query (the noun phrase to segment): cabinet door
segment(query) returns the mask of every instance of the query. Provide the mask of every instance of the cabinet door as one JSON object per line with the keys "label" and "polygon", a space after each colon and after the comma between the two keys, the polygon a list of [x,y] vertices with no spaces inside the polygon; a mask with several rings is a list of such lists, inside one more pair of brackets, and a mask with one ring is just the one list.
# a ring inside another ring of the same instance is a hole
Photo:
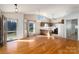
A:
{"label": "cabinet door", "polygon": [[64,25],[62,24],[58,24],[58,36],[63,37],[64,37]]}

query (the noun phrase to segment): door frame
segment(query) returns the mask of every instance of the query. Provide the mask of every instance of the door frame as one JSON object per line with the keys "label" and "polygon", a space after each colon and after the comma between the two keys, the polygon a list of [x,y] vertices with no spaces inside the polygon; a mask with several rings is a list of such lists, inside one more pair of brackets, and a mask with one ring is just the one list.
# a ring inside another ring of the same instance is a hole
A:
{"label": "door frame", "polygon": [[30,36],[29,31],[29,21],[33,21],[31,22],[35,23],[35,30],[33,31],[36,31],[36,21],[34,20],[27,20],[27,37],[29,37]]}

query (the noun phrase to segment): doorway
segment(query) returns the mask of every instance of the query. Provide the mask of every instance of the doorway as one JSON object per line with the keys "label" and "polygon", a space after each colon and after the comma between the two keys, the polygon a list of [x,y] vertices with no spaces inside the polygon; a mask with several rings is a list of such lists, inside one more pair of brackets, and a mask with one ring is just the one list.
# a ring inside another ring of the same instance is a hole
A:
{"label": "doorway", "polygon": [[35,21],[30,20],[28,21],[27,22],[27,29],[28,27],[27,33],[28,38],[30,36],[34,36],[35,34]]}
{"label": "doorway", "polygon": [[16,40],[16,32],[17,24],[17,20],[9,18],[7,20],[7,41],[11,41]]}

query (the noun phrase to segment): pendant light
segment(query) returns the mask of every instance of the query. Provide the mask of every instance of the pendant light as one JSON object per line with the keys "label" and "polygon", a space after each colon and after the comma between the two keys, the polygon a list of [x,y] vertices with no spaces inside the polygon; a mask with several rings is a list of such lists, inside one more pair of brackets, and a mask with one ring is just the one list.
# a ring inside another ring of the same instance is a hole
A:
{"label": "pendant light", "polygon": [[15,5],[15,12],[17,12],[18,11],[17,4],[13,4]]}

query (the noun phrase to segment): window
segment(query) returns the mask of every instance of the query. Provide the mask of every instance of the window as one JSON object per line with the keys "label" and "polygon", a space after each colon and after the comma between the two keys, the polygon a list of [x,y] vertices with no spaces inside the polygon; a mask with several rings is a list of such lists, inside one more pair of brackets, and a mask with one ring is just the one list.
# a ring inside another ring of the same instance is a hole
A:
{"label": "window", "polygon": [[29,23],[29,31],[32,32],[33,32],[33,27],[34,29],[33,24],[34,23]]}
{"label": "window", "polygon": [[45,18],[44,16],[38,15],[37,18],[39,20],[41,20]]}
{"label": "window", "polygon": [[33,21],[29,21],[29,25],[28,23],[29,27],[29,32],[35,32],[35,22]]}
{"label": "window", "polygon": [[9,19],[8,17],[7,22],[7,29],[8,27],[7,34],[7,41],[11,41],[16,39],[16,30],[17,20],[13,19]]}

